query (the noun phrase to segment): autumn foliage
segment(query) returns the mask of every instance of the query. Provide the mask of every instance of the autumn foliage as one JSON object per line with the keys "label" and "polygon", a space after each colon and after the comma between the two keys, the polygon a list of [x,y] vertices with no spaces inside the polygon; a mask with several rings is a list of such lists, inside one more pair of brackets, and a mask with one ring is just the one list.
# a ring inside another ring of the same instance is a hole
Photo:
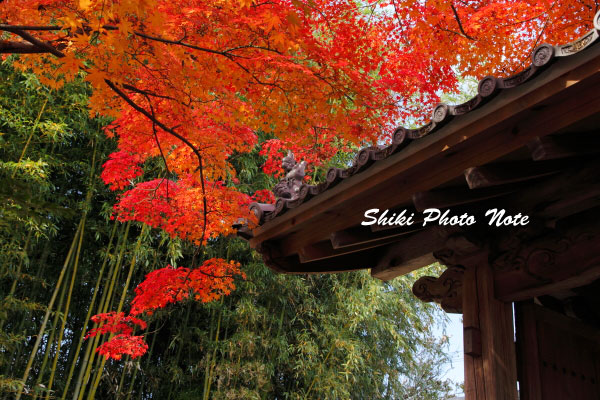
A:
{"label": "autumn foliage", "polygon": [[[0,3],[0,22],[5,33],[0,51],[24,53],[15,63],[20,68],[33,70],[47,86],[58,87],[82,72],[93,89],[90,113],[115,117],[105,133],[118,139],[118,149],[105,163],[101,178],[114,190],[122,192],[115,207],[115,218],[141,222],[201,245],[212,237],[233,232],[231,226],[240,217],[251,218],[245,205],[254,200],[273,201],[269,193],[242,193],[236,186],[236,172],[229,159],[233,154],[249,152],[258,145],[257,132],[264,131],[277,137],[263,144],[261,154],[267,158],[264,168],[267,173],[281,174],[279,163],[288,148],[314,166],[322,165],[340,150],[384,140],[400,122],[410,117],[417,122],[439,99],[440,93],[457,90],[457,71],[469,76],[509,75],[525,67],[530,53],[541,42],[564,43],[590,28],[597,5],[594,1],[550,0],[509,1],[325,0],[142,0],[6,0]],[[232,275],[239,274],[239,267],[224,260],[210,260],[198,268],[166,268],[152,272],[137,289],[130,315],[142,314],[188,297],[192,293],[197,300],[210,301],[233,290]],[[96,316],[102,327],[91,334],[109,333],[115,336],[99,351],[116,359],[125,353],[134,357],[144,353],[143,341],[125,326],[140,325],[132,316]],[[160,176],[150,174],[147,164],[158,161],[164,168]]]}
{"label": "autumn foliage", "polygon": [[129,314],[112,312],[93,316],[92,320],[98,327],[90,330],[86,338],[104,334],[110,334],[109,340],[99,346],[97,350],[100,354],[116,359],[120,359],[124,353],[134,358],[143,355],[148,348],[141,335],[134,335],[136,325],[141,329],[146,329],[146,323],[136,316],[150,315],[157,309],[176,302],[186,299],[191,296],[197,301],[210,302],[230,293],[234,288],[234,277],[238,275],[245,276],[240,270],[240,264],[233,261],[228,261],[221,259],[210,259],[195,269],[167,267],[156,270],[148,274],[145,279],[135,290],[135,296],[131,303],[131,309]]}

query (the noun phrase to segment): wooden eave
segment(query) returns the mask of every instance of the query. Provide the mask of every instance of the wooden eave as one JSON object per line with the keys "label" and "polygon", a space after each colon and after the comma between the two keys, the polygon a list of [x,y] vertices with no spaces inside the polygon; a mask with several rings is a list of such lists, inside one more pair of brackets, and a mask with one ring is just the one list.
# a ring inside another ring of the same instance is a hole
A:
{"label": "wooden eave", "polygon": [[[483,205],[490,201],[516,193],[527,198],[527,187],[544,179],[554,179],[555,174],[565,174],[570,165],[591,163],[584,153],[594,153],[598,148],[595,136],[588,132],[600,126],[600,46],[596,45],[598,35],[594,29],[572,44],[554,47],[555,57],[545,64],[507,79],[483,78],[474,107],[456,115],[446,114],[441,120],[438,115],[436,129],[414,130],[392,150],[371,149],[362,160],[364,164],[330,187],[310,187],[304,201],[288,204],[283,211],[280,203],[270,207],[272,218],[251,231],[250,245],[262,253],[268,266],[280,272],[294,273],[336,272],[361,268],[383,268],[378,276],[387,279],[435,261],[431,255],[451,233],[443,227],[404,232],[400,229],[390,229],[390,235],[376,231],[370,239],[368,230],[360,226],[366,210],[372,208],[386,209],[417,208],[438,203],[439,208]],[[591,141],[590,146],[571,143],[578,161],[573,162],[570,154],[555,156],[544,154],[552,150],[552,142],[570,142],[571,136],[574,140]],[[350,231],[363,239],[340,246],[339,238]],[[498,86],[496,91],[482,95],[481,85],[486,79]],[[452,196],[444,195],[444,188],[449,186]],[[497,163],[506,163],[506,168],[498,168]],[[486,185],[486,179],[493,179],[492,185]],[[594,199],[586,207],[596,206]],[[383,260],[389,258],[386,270]]]}

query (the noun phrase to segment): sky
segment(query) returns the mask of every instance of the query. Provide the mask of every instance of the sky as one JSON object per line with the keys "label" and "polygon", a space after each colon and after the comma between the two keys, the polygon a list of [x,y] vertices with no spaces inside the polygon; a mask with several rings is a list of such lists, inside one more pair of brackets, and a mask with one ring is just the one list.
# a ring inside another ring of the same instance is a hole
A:
{"label": "sky", "polygon": [[[451,359],[448,363],[444,365],[445,374],[444,377],[451,380],[456,383],[464,383],[464,371],[463,362],[464,358],[463,349],[463,335],[462,314],[446,314],[449,319],[445,334],[449,337],[449,347],[448,351]],[[441,328],[436,334],[440,336],[443,334]],[[455,393],[459,395],[463,393]]]}

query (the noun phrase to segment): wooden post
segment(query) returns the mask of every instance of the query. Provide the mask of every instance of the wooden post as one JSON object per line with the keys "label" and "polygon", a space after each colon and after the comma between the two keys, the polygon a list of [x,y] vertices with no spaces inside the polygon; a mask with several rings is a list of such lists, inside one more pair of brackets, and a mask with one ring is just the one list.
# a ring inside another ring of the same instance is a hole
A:
{"label": "wooden post", "polygon": [[517,400],[517,380],[516,361],[511,303],[504,303],[494,298],[493,273],[487,262],[480,262],[466,268],[463,283],[463,318],[465,353],[464,359],[465,371],[465,392],[466,400]]}

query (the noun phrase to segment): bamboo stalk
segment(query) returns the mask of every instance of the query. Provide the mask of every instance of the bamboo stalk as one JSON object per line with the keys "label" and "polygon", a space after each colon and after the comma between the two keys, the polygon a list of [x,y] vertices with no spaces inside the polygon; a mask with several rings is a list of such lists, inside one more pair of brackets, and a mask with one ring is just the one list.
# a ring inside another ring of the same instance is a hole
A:
{"label": "bamboo stalk", "polygon": [[107,249],[94,289],[93,293],[83,326],[70,368],[61,399],[61,400],[65,400],[74,372],[77,361],[83,342],[91,315],[92,310],[94,307],[100,284],[104,271],[109,259],[110,252],[118,224],[118,220],[115,220],[113,228],[111,232]]}
{"label": "bamboo stalk", "polygon": [[[23,247],[23,254],[21,258],[20,259],[16,273],[8,295],[7,297],[10,297],[14,295],[16,288],[17,282],[18,282],[23,263],[27,254],[27,250],[29,246],[30,238],[31,240],[32,231],[30,230],[26,238],[25,243]],[[2,326],[3,322],[4,321],[0,322],[0,329],[2,329]]]}
{"label": "bamboo stalk", "polygon": [[138,370],[139,367],[135,367],[137,368],[134,368],[134,372],[130,383],[128,392],[125,400],[129,400],[131,397],[131,396],[136,378]]}
{"label": "bamboo stalk", "polygon": [[[210,354],[208,354],[206,363],[203,388],[203,392],[202,399],[206,398],[207,394],[208,387],[208,383],[210,368]],[[210,325],[209,323],[210,328],[209,333],[209,339],[212,338],[214,330],[213,324],[214,320],[215,310],[216,309],[212,308],[211,312]]]}
{"label": "bamboo stalk", "polygon": [[62,340],[66,326],[72,295],[72,293],[77,275],[77,273],[85,229],[85,225],[87,214],[93,195],[93,180],[95,168],[97,146],[93,141],[93,153],[90,168],[88,187],[85,202],[84,200],[83,219],[82,226],[79,235],[79,240],[73,265],[73,269],[66,302],[65,309],[63,314],[61,327],[58,338],[56,351],[51,370],[51,372],[47,389],[46,400],[49,400],[52,387],[62,344]]}
{"label": "bamboo stalk", "polygon": [[[153,339],[152,339],[149,351],[147,355],[146,363],[145,368],[146,372],[148,369],[150,364],[150,360],[153,353],[154,346],[159,328],[153,335]],[[145,381],[146,380],[142,379],[142,384],[140,388],[139,400],[142,400]],[[149,329],[149,325],[147,329],[148,331]],[[129,395],[127,399],[128,400],[129,400]]]}
{"label": "bamboo stalk", "polygon": [[[174,365],[177,366],[180,360],[182,348],[183,348],[183,343],[187,335],[187,330],[191,308],[191,302],[189,302],[187,308],[183,326],[183,331],[181,335],[181,343],[179,344],[175,360]],[[171,398],[171,393],[174,385],[170,385],[168,394],[167,398]]]}
{"label": "bamboo stalk", "polygon": [[[20,358],[20,355],[23,348],[22,343],[17,346],[16,352],[12,356],[11,362],[7,362],[4,373],[5,376],[9,375],[13,371],[17,371],[18,369],[17,363]],[[47,258],[49,254],[50,250],[49,242],[46,242],[43,249],[42,254],[38,262],[39,266],[38,270],[36,274],[36,284],[39,279],[46,264]],[[19,325],[16,330],[16,332],[23,332],[24,336],[26,332],[24,329],[25,322],[28,320],[27,313],[24,313],[21,318]],[[35,293],[36,286],[35,284],[33,289]]]}
{"label": "bamboo stalk", "polygon": [[40,344],[53,306],[57,296],[70,260],[76,245],[78,236],[81,231],[84,219],[82,217],[72,242],[65,261],[62,268],[55,288],[52,295],[46,311],[39,331],[30,356],[25,369],[22,380],[24,385],[18,389],[15,400],[20,400],[32,366]]}
{"label": "bamboo stalk", "polygon": [[[129,400],[131,397],[136,379],[137,373],[139,368],[139,361],[136,368],[134,368],[134,372],[130,383],[128,392],[125,400]],[[148,336],[147,335],[149,331],[149,326],[147,326],[144,335]],[[152,350],[153,345],[154,341],[153,337],[152,345],[148,354],[148,356],[149,356]]]}
{"label": "bamboo stalk", "polygon": [[[40,111],[33,125],[32,131],[31,131],[29,136],[17,162],[17,164],[21,162],[24,156],[32,138],[38,125],[45,108],[48,102],[48,98],[46,98],[45,102],[44,102]],[[12,172],[11,178],[15,179],[14,178],[16,174],[16,169]]]}
{"label": "bamboo stalk", "polygon": [[[116,312],[119,313],[121,312],[134,269],[136,263],[137,255],[141,246],[141,243],[147,227],[147,225],[144,225],[139,235],[132,257],[128,274]],[[92,385],[91,389],[88,395],[88,400],[92,400],[95,398],[95,394],[98,387],[107,358],[102,356],[100,366],[97,373],[96,378]],[[115,335],[114,334],[110,334],[108,341]]]}
{"label": "bamboo stalk", "polygon": [[216,362],[217,348],[219,341],[220,328],[223,311],[223,297],[221,297],[219,315],[217,320],[217,324],[215,336],[215,346],[213,352],[212,358],[212,362],[210,367],[209,372],[206,389],[204,395],[204,400],[208,400],[209,398],[212,376]]}
{"label": "bamboo stalk", "polygon": [[[8,294],[5,298],[13,297],[14,293],[15,293],[18,280],[21,273],[23,263],[27,253],[27,251],[32,233],[31,229],[27,235],[23,249],[23,254],[19,261],[17,269],[10,289]],[[0,321],[0,330],[2,330],[5,320],[3,317]]]}
{"label": "bamboo stalk", "polygon": [[50,392],[52,388],[53,382],[62,344],[62,340],[69,312],[73,289],[76,279],[79,262],[85,227],[86,214],[84,214],[83,225],[79,237],[79,241],[74,261],[72,273],[65,308],[62,319],[61,329],[59,332],[57,347],[51,370],[51,373],[48,385],[48,391],[46,396],[46,400],[50,400]]}
{"label": "bamboo stalk", "polygon": [[[100,309],[100,313],[106,313],[111,300],[118,273],[123,259],[123,255],[126,247],[129,230],[131,223],[129,220],[125,226],[125,230],[118,257],[113,269],[114,270],[108,289],[106,293],[105,300]],[[100,338],[98,334],[94,339],[90,356],[91,360],[87,363],[80,389],[74,393],[73,400],[77,394],[77,400],[81,400],[85,392],[85,387],[90,379],[91,370],[95,357],[94,349],[96,349]]]}
{"label": "bamboo stalk", "polygon": [[2,267],[0,270],[0,277],[2,277],[6,272],[9,268],[8,264],[10,263],[11,258],[10,254],[13,247],[13,246],[17,240],[17,235],[13,235],[8,245],[5,249],[6,249],[6,251],[3,255],[7,257],[3,259]]}
{"label": "bamboo stalk", "polygon": [[[95,355],[92,350],[96,348],[98,341],[97,335],[93,340],[88,340],[86,347],[83,360],[81,364],[81,368],[78,376],[73,394],[72,400],[77,400],[81,389],[84,378],[90,369]],[[106,277],[104,286],[106,287],[110,286],[111,278],[116,266],[116,259],[110,257],[110,253],[107,253],[107,257],[111,259],[109,272]],[[122,246],[123,241],[126,237],[125,233],[128,224],[123,224],[119,233],[117,243],[115,246],[115,254]],[[103,312],[108,290],[103,290],[96,313],[98,314]],[[94,323],[93,328],[97,328],[98,324]],[[88,376],[85,381],[87,385]],[[90,354],[92,358],[90,359]]]}
{"label": "bamboo stalk", "polygon": [[[47,343],[45,347],[44,355],[40,371],[36,380],[35,384],[36,386],[40,384],[43,378],[47,364],[48,359],[50,354],[52,350],[52,346],[56,333],[56,329],[60,315],[60,311],[63,306],[66,294],[66,285],[63,285],[61,291],[60,297],[56,312],[52,322],[52,326],[50,332]],[[33,399],[34,400],[37,398],[37,394],[34,394]]]}
{"label": "bamboo stalk", "polygon": [[129,356],[128,356],[123,359],[123,364],[122,362],[123,367],[119,383],[117,387],[117,396],[116,400],[118,400],[121,396],[122,388],[124,384],[124,380],[126,373],[126,365],[129,360]]}

